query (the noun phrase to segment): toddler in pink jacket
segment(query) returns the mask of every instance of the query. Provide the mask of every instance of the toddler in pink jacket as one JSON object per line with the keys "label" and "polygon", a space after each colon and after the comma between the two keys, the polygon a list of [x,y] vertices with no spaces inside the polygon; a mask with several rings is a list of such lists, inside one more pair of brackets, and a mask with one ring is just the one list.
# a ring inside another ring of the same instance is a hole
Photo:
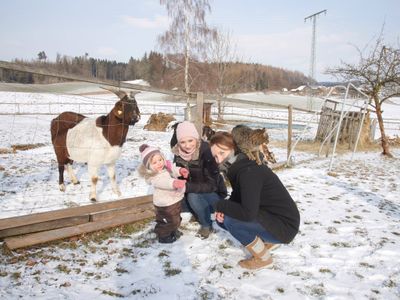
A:
{"label": "toddler in pink jacket", "polygon": [[152,185],[154,189],[153,198],[153,202],[155,207],[156,221],[155,232],[160,243],[172,243],[178,239],[182,234],[178,229],[181,222],[180,212],[181,214],[181,201],[184,197],[186,180],[177,179],[180,177],[187,178],[189,173],[187,169],[178,167],[170,161],[165,159],[160,149],[144,144],[139,147],[142,159],[142,163],[139,168],[139,174],[144,177],[147,183]]}

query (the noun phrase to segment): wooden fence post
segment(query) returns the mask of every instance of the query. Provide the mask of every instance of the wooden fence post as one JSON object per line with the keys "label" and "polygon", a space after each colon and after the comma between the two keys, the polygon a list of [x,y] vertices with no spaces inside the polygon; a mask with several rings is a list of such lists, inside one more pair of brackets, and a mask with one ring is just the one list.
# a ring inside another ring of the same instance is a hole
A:
{"label": "wooden fence post", "polygon": [[198,92],[197,95],[197,104],[196,102],[197,110],[197,115],[195,119],[195,124],[200,136],[202,134],[203,118],[203,109],[204,99],[203,94],[202,92]]}
{"label": "wooden fence post", "polygon": [[291,159],[290,158],[289,156],[291,151],[292,145],[292,121],[293,109],[292,105],[289,105],[288,108],[288,134],[287,151],[287,159]]}

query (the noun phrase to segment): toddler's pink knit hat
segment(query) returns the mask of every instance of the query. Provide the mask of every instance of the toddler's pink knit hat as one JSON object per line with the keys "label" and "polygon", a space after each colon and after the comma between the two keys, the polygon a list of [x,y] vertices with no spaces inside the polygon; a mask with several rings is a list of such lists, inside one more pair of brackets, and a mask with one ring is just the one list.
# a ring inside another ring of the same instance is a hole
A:
{"label": "toddler's pink knit hat", "polygon": [[141,154],[143,165],[147,167],[148,165],[149,159],[156,154],[162,155],[159,148],[153,147],[150,146],[146,144],[142,144],[139,148],[139,150],[141,153]]}
{"label": "toddler's pink knit hat", "polygon": [[184,121],[184,122],[178,124],[176,131],[177,140],[178,142],[183,138],[188,137],[192,137],[196,139],[199,139],[199,134],[194,124],[188,121]]}

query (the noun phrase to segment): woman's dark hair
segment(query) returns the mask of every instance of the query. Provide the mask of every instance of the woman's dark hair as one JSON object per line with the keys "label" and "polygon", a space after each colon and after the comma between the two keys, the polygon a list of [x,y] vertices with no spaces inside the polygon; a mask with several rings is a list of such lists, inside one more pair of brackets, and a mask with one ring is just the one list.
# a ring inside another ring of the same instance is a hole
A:
{"label": "woman's dark hair", "polygon": [[227,132],[221,132],[218,132],[213,135],[210,140],[210,146],[215,145],[221,145],[226,147],[230,149],[236,149],[236,145],[231,134]]}

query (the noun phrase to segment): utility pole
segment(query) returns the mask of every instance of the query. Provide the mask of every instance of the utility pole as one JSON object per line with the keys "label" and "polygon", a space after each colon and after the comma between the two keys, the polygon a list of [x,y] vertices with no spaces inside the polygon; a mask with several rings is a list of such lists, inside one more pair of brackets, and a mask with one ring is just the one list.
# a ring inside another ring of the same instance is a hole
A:
{"label": "utility pole", "polygon": [[327,10],[325,9],[309,16],[304,19],[304,23],[308,20],[312,20],[313,24],[312,35],[311,52],[310,63],[309,77],[310,79],[309,88],[308,101],[307,105],[309,110],[313,110],[313,101],[311,93],[311,80],[315,80],[315,75],[316,55],[316,20],[317,16],[323,13],[326,14]]}

